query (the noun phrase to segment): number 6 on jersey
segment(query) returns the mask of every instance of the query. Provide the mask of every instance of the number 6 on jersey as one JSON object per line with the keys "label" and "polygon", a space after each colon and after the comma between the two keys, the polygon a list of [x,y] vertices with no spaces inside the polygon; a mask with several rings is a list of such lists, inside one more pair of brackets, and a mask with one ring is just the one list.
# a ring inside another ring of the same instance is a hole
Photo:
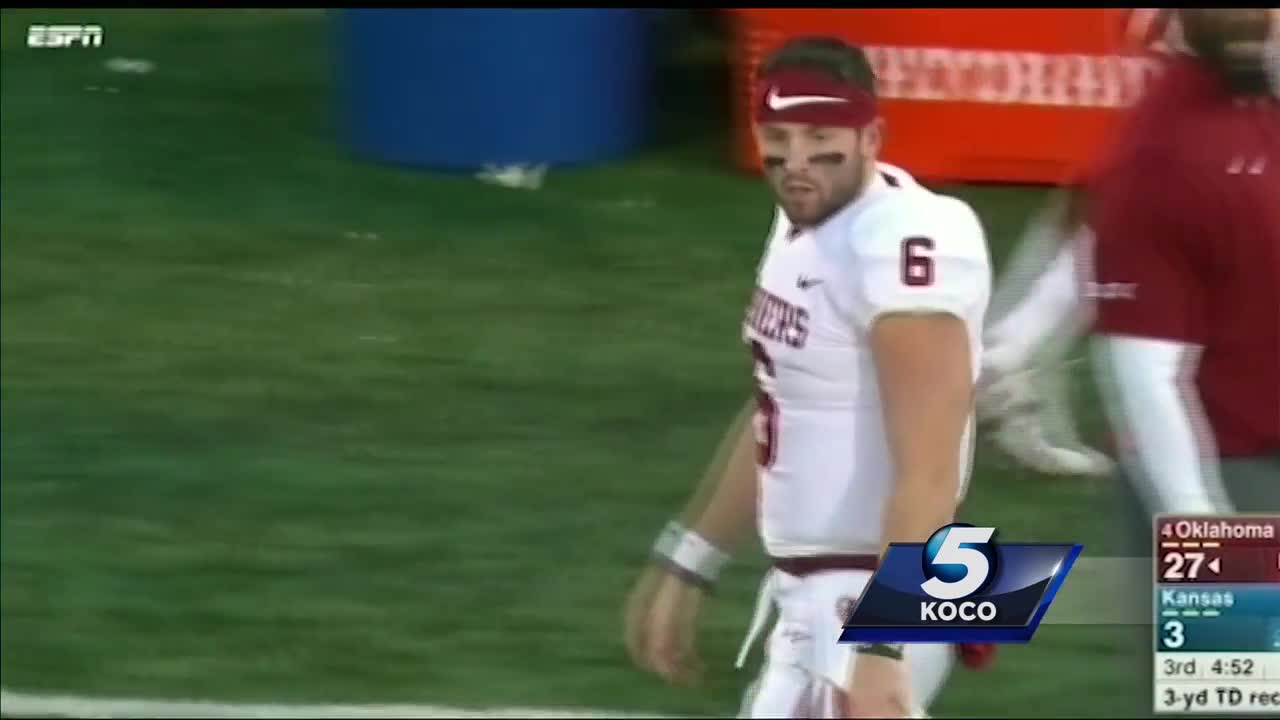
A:
{"label": "number 6 on jersey", "polygon": [[934,280],[934,265],[933,260],[927,253],[935,248],[935,243],[931,238],[920,236],[913,236],[902,240],[902,260],[901,277],[904,285],[916,287],[930,286]]}

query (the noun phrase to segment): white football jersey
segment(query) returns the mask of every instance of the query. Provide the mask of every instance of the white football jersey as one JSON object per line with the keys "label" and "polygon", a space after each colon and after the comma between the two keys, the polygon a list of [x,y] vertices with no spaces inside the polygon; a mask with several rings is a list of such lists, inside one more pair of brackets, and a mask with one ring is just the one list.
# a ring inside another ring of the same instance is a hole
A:
{"label": "white football jersey", "polygon": [[[990,262],[981,223],[967,203],[926,190],[899,168],[881,164],[874,180],[860,198],[814,229],[796,232],[778,208],[744,324],[744,339],[754,355],[758,406],[755,418],[760,486],[759,526],[766,550],[775,557],[878,551],[882,540],[882,517],[895,478],[879,396],[878,378],[869,343],[869,331],[879,314],[898,311],[940,311],[957,315],[968,327],[975,383],[981,366],[981,336],[991,283]],[[971,420],[958,464],[962,474],[962,496],[970,469],[974,428]]]}

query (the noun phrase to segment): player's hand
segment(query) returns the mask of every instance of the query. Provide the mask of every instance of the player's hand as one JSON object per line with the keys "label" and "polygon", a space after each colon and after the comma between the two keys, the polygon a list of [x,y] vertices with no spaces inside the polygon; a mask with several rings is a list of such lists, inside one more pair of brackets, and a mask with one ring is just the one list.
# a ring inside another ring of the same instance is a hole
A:
{"label": "player's hand", "polygon": [[[1054,423],[1053,411],[1034,382],[1035,370],[1020,370],[999,374],[987,368],[984,380],[978,389],[977,408],[979,419],[996,423],[992,437],[997,447],[1021,464],[1044,474],[1104,477],[1113,472],[1113,462],[1105,455],[1082,445],[1070,445],[1051,441],[1049,429]],[[1069,422],[1067,414],[1059,410],[1060,422]]]}
{"label": "player's hand", "polygon": [[1091,448],[1081,446],[1065,447],[1050,441],[1040,419],[1032,415],[1006,417],[998,421],[998,426],[993,436],[994,443],[1004,452],[1023,465],[1045,475],[1076,476],[1098,478],[1108,477],[1113,471],[1114,463],[1107,456]]}
{"label": "player's hand", "polygon": [[857,656],[847,685],[848,711],[851,718],[912,718],[914,714],[906,663],[902,660],[862,654]]}
{"label": "player's hand", "polygon": [[633,664],[641,668],[645,668],[645,653],[648,618],[656,591],[664,575],[664,571],[652,564],[648,564],[628,596],[624,608],[624,630],[626,647]]}
{"label": "player's hand", "polygon": [[642,648],[641,666],[674,684],[695,685],[701,681],[703,665],[696,652],[696,624],[703,591],[667,573],[662,573],[642,624],[640,644]]}

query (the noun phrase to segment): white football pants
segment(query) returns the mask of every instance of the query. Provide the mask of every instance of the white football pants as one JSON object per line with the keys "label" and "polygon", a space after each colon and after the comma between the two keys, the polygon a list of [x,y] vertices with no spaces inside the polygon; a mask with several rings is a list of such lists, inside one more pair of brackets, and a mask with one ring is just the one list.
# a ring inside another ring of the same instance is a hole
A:
{"label": "white football pants", "polygon": [[[766,642],[764,664],[755,682],[746,690],[739,718],[833,718],[848,717],[844,688],[856,658],[852,645],[837,643],[848,611],[870,581],[872,572],[860,570],[835,570],[812,574],[802,578],[771,569],[764,581],[751,628],[738,659],[740,668],[755,639],[775,607],[779,616]],[[923,716],[950,674],[955,655],[952,644],[908,644],[905,649],[917,716]]]}

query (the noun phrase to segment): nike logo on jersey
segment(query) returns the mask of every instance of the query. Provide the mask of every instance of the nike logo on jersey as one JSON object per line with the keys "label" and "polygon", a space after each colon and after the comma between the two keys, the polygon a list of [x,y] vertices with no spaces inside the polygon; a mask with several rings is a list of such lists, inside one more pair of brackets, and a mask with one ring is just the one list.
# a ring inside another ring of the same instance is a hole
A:
{"label": "nike logo on jersey", "polygon": [[802,290],[807,290],[823,282],[822,278],[814,278],[802,275],[797,280],[796,287]]}
{"label": "nike logo on jersey", "polygon": [[847,103],[848,99],[837,97],[809,95],[800,95],[784,97],[778,94],[778,89],[773,87],[766,99],[769,109],[776,111],[782,111],[794,107],[802,105],[824,103]]}

